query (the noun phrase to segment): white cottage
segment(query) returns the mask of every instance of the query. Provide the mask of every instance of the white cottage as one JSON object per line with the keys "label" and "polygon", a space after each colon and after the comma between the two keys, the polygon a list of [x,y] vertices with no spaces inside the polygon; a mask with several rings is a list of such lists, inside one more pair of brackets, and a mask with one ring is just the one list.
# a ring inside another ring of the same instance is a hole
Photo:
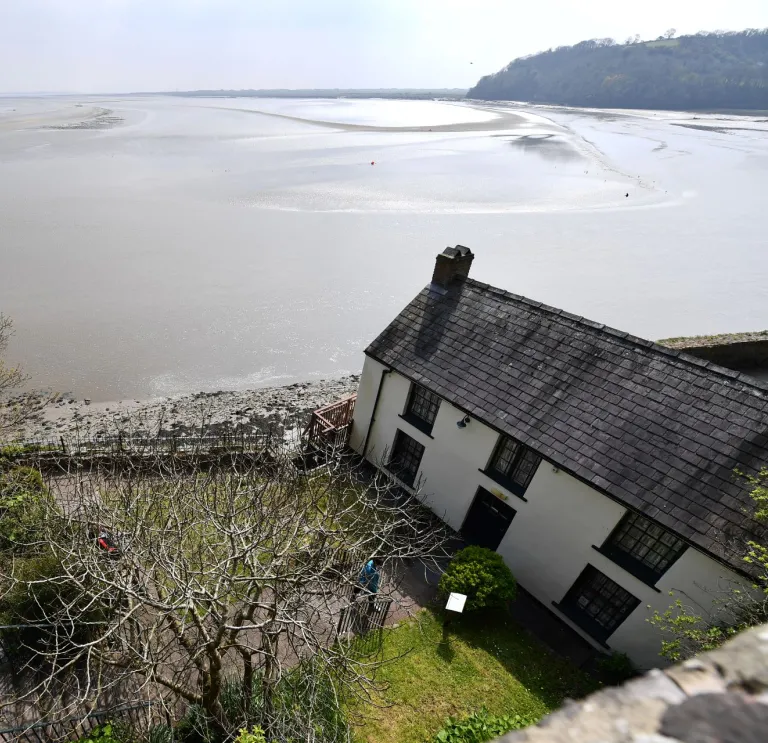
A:
{"label": "white cottage", "polygon": [[640,667],[659,666],[660,635],[648,622],[649,607],[666,610],[673,590],[706,612],[718,590],[744,578],[743,543],[760,529],[747,515],[750,504],[744,485],[733,476],[735,467],[751,470],[768,461],[768,384],[468,278],[474,255],[461,245],[438,255],[432,280],[367,349],[349,442],[357,452],[394,475],[408,489],[417,488],[430,507],[468,541],[500,552],[523,587],[596,647],[626,652]]}

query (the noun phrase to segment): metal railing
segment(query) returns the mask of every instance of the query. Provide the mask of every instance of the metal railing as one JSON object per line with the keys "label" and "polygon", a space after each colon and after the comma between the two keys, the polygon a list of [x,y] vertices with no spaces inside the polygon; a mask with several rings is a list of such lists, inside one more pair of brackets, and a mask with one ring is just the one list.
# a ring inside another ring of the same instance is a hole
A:
{"label": "metal railing", "polygon": [[86,438],[73,437],[37,438],[14,442],[0,446],[0,451],[11,457],[38,456],[49,454],[80,455],[155,452],[171,453],[178,452],[211,451],[216,450],[246,452],[261,451],[266,447],[272,438],[271,434],[249,432],[221,434],[179,434],[163,432],[155,435],[144,435],[125,433],[110,435],[96,435]]}
{"label": "metal railing", "polygon": [[364,635],[374,631],[383,629],[388,615],[393,602],[393,598],[366,594],[361,594],[354,597],[347,605],[342,608],[337,625],[337,635],[343,635],[350,633],[357,635]]}
{"label": "metal railing", "polygon": [[67,741],[73,741],[85,736],[96,728],[109,722],[125,722],[135,725],[139,724],[141,713],[151,708],[151,702],[119,705],[109,709],[99,710],[85,715],[72,717],[61,720],[48,722],[42,722],[0,730],[0,743],[63,743]]}
{"label": "metal railing", "polygon": [[237,453],[254,453],[267,451],[274,438],[270,433],[223,433],[179,434],[163,432],[152,436],[122,433],[111,435],[97,435],[87,438],[61,436],[55,439],[38,438],[12,442],[0,446],[0,454],[15,459],[54,459],[61,456],[74,457],[116,456],[128,454],[147,456],[157,454],[161,455],[228,452]]}

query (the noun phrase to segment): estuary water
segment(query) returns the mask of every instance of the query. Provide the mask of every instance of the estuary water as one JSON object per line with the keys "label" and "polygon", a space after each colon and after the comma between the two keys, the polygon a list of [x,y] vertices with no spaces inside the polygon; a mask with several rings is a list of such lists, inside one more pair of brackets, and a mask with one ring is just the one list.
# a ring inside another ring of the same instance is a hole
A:
{"label": "estuary water", "polygon": [[97,400],[139,399],[203,390],[252,388],[359,372],[364,347],[430,279],[435,255],[448,245],[467,244],[475,253],[474,278],[649,338],[768,329],[768,117],[641,111],[597,111],[552,107],[424,101],[70,96],[0,99],[0,311],[14,318],[16,330],[7,358],[23,363],[35,385]]}

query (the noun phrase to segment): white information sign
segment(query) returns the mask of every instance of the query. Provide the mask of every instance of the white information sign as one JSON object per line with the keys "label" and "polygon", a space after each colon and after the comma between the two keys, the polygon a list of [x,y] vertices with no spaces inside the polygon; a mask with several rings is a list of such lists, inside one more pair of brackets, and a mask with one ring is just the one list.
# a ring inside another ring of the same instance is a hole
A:
{"label": "white information sign", "polygon": [[450,593],[446,606],[446,610],[461,613],[462,612],[467,599],[466,595],[458,593]]}

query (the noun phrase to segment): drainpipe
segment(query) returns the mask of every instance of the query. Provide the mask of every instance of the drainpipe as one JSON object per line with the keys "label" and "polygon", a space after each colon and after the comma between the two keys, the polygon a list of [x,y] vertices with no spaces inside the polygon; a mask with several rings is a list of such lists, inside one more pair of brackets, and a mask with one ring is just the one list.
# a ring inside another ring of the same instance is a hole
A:
{"label": "drainpipe", "polygon": [[381,374],[378,386],[377,393],[364,444],[362,455],[365,459],[368,448],[369,441],[376,418],[375,418],[384,380],[385,375],[389,374],[393,369],[384,369]]}

